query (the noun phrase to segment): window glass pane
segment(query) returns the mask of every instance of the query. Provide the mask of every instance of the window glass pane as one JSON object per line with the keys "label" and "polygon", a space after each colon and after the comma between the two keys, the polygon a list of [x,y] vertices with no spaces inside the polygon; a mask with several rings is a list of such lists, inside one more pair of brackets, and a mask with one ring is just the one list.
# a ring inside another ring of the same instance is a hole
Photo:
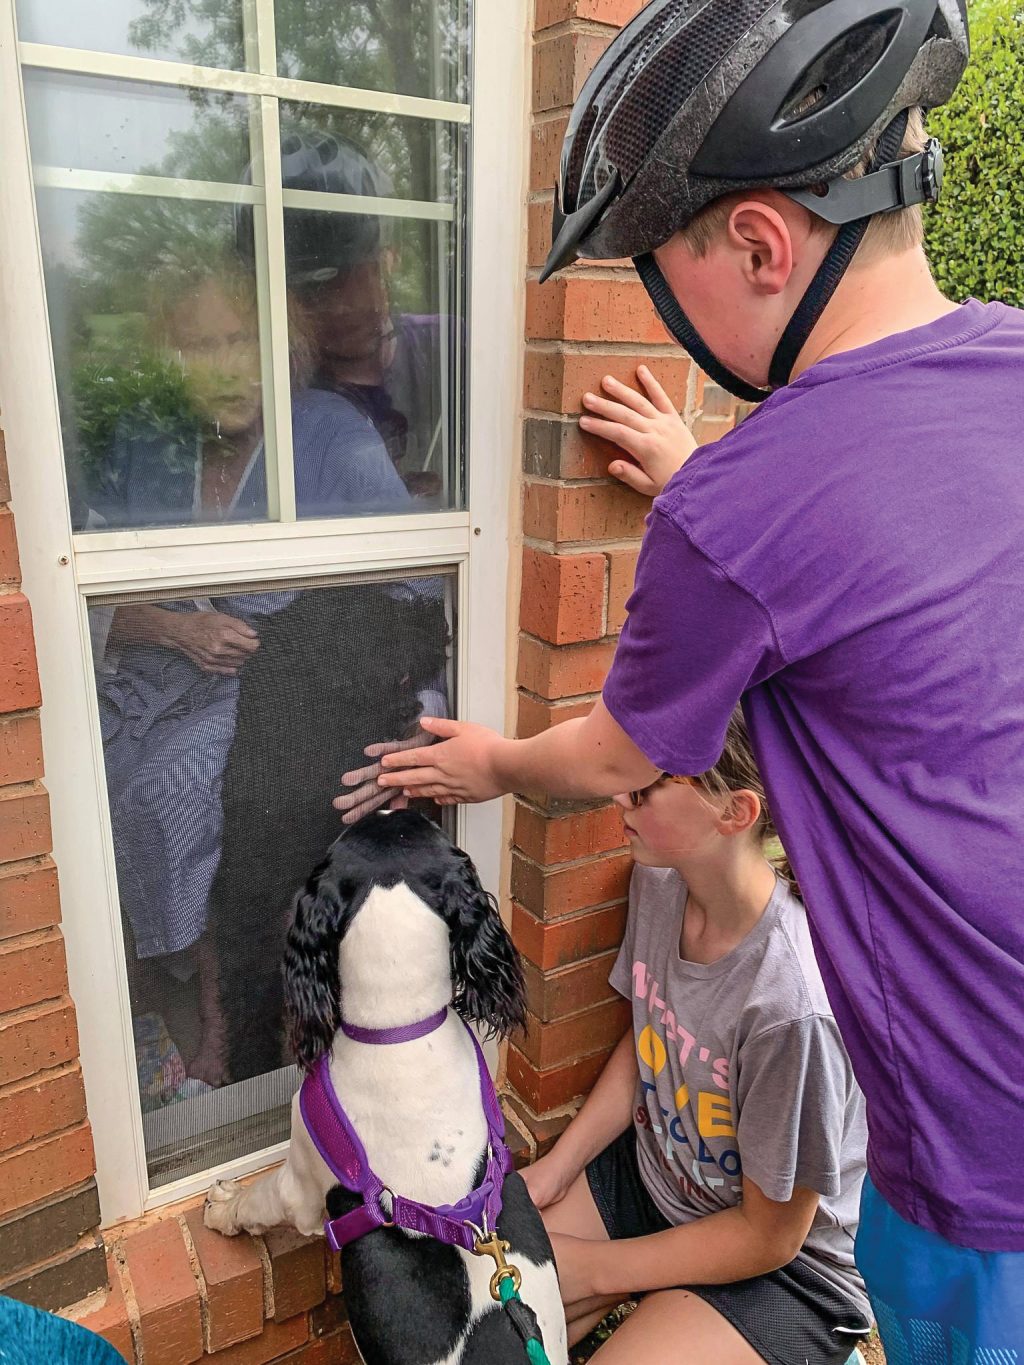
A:
{"label": "window glass pane", "polygon": [[16,0],[20,40],[115,54],[139,56],[238,70],[246,69],[243,17],[246,0],[135,0]]}
{"label": "window glass pane", "polygon": [[245,591],[90,606],[97,690],[150,1180],[157,1186],[286,1138],[289,1100],[298,1081],[283,1039],[280,964],[292,897],[342,828],[331,800],[342,791],[340,774],[365,764],[364,746],[409,736],[424,710],[443,715],[454,707],[451,666],[455,575],[447,570],[422,577],[378,576],[366,581]]}
{"label": "window glass pane", "polygon": [[137,174],[236,184],[249,183],[250,119],[255,113],[255,102],[241,96],[170,86],[28,69],[24,73],[25,98],[33,163],[35,167]]}
{"label": "window glass pane", "polygon": [[39,189],[37,200],[73,526],[80,531],[266,518],[267,509],[261,370],[255,281],[252,266],[235,251],[235,215],[231,205],[122,194],[81,193],[60,189]]}
{"label": "window glass pane", "polygon": [[183,524],[196,520],[258,520],[267,516],[262,371],[250,206],[243,221],[240,200],[261,201],[262,191],[252,186],[250,131],[257,102],[244,97],[30,70],[25,83],[41,240],[73,522],[76,530]]}
{"label": "window glass pane", "polygon": [[282,176],[285,188],[436,202],[453,202],[462,188],[464,126],[443,121],[284,101],[280,103],[282,143]]}
{"label": "window glass pane", "polygon": [[[319,110],[289,124],[282,145],[285,204],[285,245],[293,355],[300,356],[293,413],[298,516],[324,515],[324,490],[310,483],[316,467],[300,455],[329,393],[346,402],[363,461],[372,465],[375,488],[417,512],[463,506],[461,449],[463,305],[460,209],[440,204],[433,219],[412,204],[395,202],[395,180],[400,194],[421,200],[458,197],[463,140],[444,125],[352,114],[340,120]],[[357,464],[353,457],[342,468],[355,478]],[[361,196],[361,206],[347,206],[344,196]],[[369,211],[379,198],[383,213]]]}
{"label": "window glass pane", "polygon": [[466,0],[275,0],[276,28],[279,74],[294,78],[462,102],[468,101],[469,6]]}

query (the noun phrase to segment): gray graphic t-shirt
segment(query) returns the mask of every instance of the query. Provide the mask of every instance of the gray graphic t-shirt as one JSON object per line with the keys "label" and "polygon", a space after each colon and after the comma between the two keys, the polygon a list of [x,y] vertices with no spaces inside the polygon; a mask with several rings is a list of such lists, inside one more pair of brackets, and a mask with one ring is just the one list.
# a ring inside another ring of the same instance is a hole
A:
{"label": "gray graphic t-shirt", "polygon": [[687,886],[674,870],[637,867],[633,874],[626,936],[609,980],[632,1004],[639,1077],[635,1111],[638,1159],[644,1183],[663,1216],[676,1225],[741,1203],[743,1173],[771,1200],[787,1202],[797,1185],[820,1193],[820,1204],[801,1256],[871,1320],[870,1308],[853,1257],[866,1146],[865,1107],[826,997],[814,956],[803,906],[780,879],[760,922],[733,950],[711,965],[684,961],[679,954]]}

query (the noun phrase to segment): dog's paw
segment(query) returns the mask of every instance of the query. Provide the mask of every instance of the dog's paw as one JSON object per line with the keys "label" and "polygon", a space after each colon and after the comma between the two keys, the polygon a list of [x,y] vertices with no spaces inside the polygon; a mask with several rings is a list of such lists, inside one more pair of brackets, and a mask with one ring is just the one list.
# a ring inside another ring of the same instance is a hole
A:
{"label": "dog's paw", "polygon": [[207,1194],[204,1212],[204,1222],[207,1227],[228,1236],[235,1236],[240,1230],[235,1218],[235,1211],[242,1186],[236,1181],[217,1181],[211,1187]]}

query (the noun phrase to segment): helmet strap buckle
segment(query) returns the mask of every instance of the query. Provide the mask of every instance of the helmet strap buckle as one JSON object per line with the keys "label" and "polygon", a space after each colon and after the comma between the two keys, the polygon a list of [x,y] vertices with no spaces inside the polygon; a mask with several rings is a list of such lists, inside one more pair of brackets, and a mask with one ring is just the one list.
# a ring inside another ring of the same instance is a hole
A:
{"label": "helmet strap buckle", "polygon": [[788,197],[831,224],[841,226],[861,219],[904,209],[920,203],[934,203],[938,199],[943,179],[943,151],[938,139],[931,138],[922,152],[884,164],[864,176],[854,179],[838,177],[818,190],[782,190]]}

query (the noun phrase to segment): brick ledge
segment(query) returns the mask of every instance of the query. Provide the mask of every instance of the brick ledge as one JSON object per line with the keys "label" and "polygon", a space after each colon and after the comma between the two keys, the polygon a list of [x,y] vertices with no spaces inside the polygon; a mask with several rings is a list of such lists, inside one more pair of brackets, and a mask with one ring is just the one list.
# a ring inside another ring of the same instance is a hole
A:
{"label": "brick ledge", "polygon": [[288,1228],[270,1230],[262,1237],[225,1238],[204,1228],[200,1197],[104,1234],[111,1288],[61,1312],[107,1340],[130,1365],[186,1365],[209,1359],[221,1365],[267,1365],[271,1362],[301,1362],[306,1365],[356,1365],[359,1359],[343,1307],[338,1257],[328,1252],[322,1238],[305,1238]]}

